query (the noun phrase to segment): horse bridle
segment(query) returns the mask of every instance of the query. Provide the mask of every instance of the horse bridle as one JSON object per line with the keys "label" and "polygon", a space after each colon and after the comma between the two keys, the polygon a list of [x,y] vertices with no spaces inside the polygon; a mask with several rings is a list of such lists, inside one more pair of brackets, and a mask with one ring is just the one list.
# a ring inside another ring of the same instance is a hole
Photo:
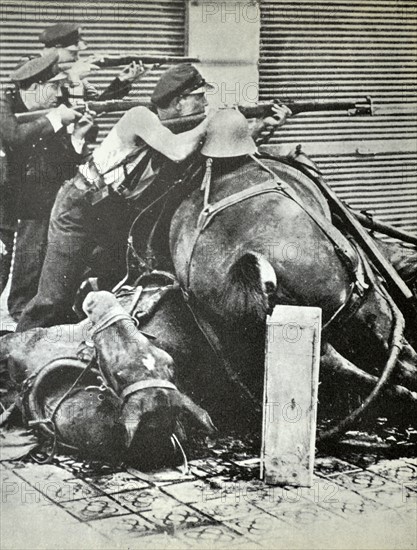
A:
{"label": "horse bridle", "polygon": [[[138,392],[151,388],[161,388],[179,391],[177,387],[171,382],[158,378],[153,378],[141,380],[127,386],[119,395],[112,386],[103,372],[99,364],[98,365],[101,374],[101,378],[103,382],[102,388],[109,390],[121,400],[123,405],[128,397]],[[101,322],[92,327],[91,333],[91,337],[94,338],[94,336],[119,321],[128,321],[136,327],[138,322],[127,312],[122,312],[119,307],[112,307],[100,321]]]}

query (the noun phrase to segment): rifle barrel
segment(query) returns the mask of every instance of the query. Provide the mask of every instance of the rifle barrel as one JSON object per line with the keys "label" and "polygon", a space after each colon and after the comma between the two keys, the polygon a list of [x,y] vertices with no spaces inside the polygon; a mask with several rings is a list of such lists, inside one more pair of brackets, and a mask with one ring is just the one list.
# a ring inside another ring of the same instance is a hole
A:
{"label": "rifle barrel", "polygon": [[401,278],[390,263],[385,258],[369,235],[361,225],[359,221],[352,212],[348,209],[337,195],[321,177],[314,179],[316,184],[328,201],[331,206],[346,225],[349,231],[366,253],[392,289],[395,300],[399,306],[403,305],[415,307],[413,294],[406,284]]}
{"label": "rifle barrel", "polygon": [[144,64],[159,64],[159,65],[172,63],[176,64],[185,63],[198,63],[199,59],[196,57],[174,56],[162,56],[137,53],[138,54],[105,55],[93,63],[101,67],[111,67],[123,65],[127,65],[133,62],[141,62]]}
{"label": "rifle barrel", "polygon": [[355,216],[365,228],[376,231],[414,245],[417,246],[417,237],[411,234],[379,221],[369,217],[361,213],[351,210]]}

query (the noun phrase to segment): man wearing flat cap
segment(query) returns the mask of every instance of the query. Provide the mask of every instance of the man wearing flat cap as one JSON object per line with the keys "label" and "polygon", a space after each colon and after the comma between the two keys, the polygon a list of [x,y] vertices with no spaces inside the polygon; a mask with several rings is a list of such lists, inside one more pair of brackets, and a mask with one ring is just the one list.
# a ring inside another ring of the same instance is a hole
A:
{"label": "man wearing flat cap", "polygon": [[120,258],[126,257],[119,251],[125,249],[129,229],[149,189],[162,195],[172,174],[182,172],[184,167],[183,161],[190,159],[199,148],[204,138],[210,116],[192,130],[175,135],[160,122],[166,120],[205,113],[207,105],[205,93],[209,86],[196,68],[188,63],[172,67],[163,73],[154,90],[151,98],[156,114],[145,107],[135,107],[126,112],[95,151],[88,162],[80,166],[77,174],[73,180],[65,183],[59,192],[52,212],[48,235],[48,246],[37,294],[24,311],[16,330],[26,330],[34,327],[55,325],[74,321],[72,305],[81,280],[86,261],[97,243],[114,250],[117,257],[108,262],[109,272],[114,266],[120,278]]}
{"label": "man wearing flat cap", "polygon": [[[1,188],[0,227],[1,239],[6,246],[6,254],[0,255],[1,273],[1,292],[7,283],[12,253],[13,233],[17,230],[9,306],[10,313],[16,320],[27,303],[36,293],[46,245],[47,230],[50,213],[57,191],[64,180],[72,176],[81,160],[85,134],[92,125],[91,115],[84,116],[63,104],[59,105],[62,85],[67,76],[58,69],[58,53],[50,52],[44,56],[31,59],[17,68],[9,77],[15,85],[0,94],[0,134],[2,145],[3,159],[7,160],[7,170],[2,171]],[[27,123],[19,123],[15,114],[49,108],[49,113]],[[66,133],[66,126],[75,123],[72,135]]]}
{"label": "man wearing flat cap", "polygon": [[134,63],[129,65],[112,81],[107,89],[101,93],[89,82],[84,78],[89,72],[98,68],[94,63],[94,56],[84,59],[79,59],[79,52],[87,49],[87,45],[82,36],[82,30],[79,24],[71,23],[59,23],[46,28],[39,36],[40,42],[44,44],[43,54],[55,50],[59,56],[58,62],[60,69],[66,71],[68,75],[68,86],[65,90],[65,100],[70,103],[76,99],[91,100],[100,100],[120,99],[129,93],[132,87],[132,83],[140,77],[144,71],[141,65]]}
{"label": "man wearing flat cap", "polygon": [[[206,83],[197,69],[189,64],[182,64],[171,68],[162,75],[152,95],[152,101],[157,114],[144,107],[135,107],[126,112],[94,151],[90,160],[79,167],[77,175],[60,189],[51,216],[48,237],[48,246],[37,294],[24,311],[18,326],[19,331],[38,326],[49,326],[74,321],[72,305],[88,259],[97,243],[119,252],[117,273],[120,277],[120,249],[125,247],[130,224],[136,216],[144,193],[152,186],[169,164],[173,167],[186,159],[199,148],[205,133],[207,119],[192,130],[175,135],[162,124],[161,120],[204,113],[207,105],[205,94]],[[108,261],[109,269],[117,262]]]}

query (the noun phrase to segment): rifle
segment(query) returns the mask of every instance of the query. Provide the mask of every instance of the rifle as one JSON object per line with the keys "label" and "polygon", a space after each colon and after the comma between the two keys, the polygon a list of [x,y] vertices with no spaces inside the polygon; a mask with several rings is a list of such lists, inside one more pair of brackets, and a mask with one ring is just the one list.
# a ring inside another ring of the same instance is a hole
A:
{"label": "rifle", "polygon": [[[373,115],[372,103],[370,97],[365,100],[361,102],[350,102],[346,101],[338,102],[286,102],[285,105],[291,109],[293,115],[305,112],[332,111],[345,111],[352,115]],[[133,100],[109,100],[107,101],[96,101],[84,102],[74,106],[73,108],[81,112],[83,112],[88,109],[100,114],[126,111],[134,107],[142,106],[153,109],[151,104]],[[236,106],[246,118],[261,118],[272,115],[274,105],[281,104],[276,102],[271,102],[267,103],[261,103],[251,106]],[[180,128],[188,129],[194,127],[205,119],[205,114],[197,115],[162,121],[163,124],[169,127],[173,130],[184,131]],[[17,114],[18,122],[28,122],[34,120],[40,116],[45,116],[51,110],[41,110]]]}
{"label": "rifle", "polygon": [[133,62],[142,63],[145,65],[160,65],[169,64],[192,63],[198,63],[200,60],[196,57],[172,56],[151,55],[138,53],[132,54],[104,55],[94,60],[94,64],[104,68],[110,67],[114,67],[123,65],[127,65]]}
{"label": "rifle", "polygon": [[404,242],[417,246],[417,237],[409,233],[382,222],[374,219],[362,213],[355,212],[351,208],[350,210],[359,221],[364,227],[372,231],[376,231],[403,241]]}
{"label": "rifle", "polygon": [[321,176],[315,176],[314,181],[327,200],[333,212],[340,218],[347,228],[349,232],[365,252],[386,281],[393,294],[394,299],[400,307],[404,306],[406,312],[410,313],[414,319],[417,312],[417,305],[416,300],[412,292],[390,263],[381,252],[371,237],[362,226],[358,218],[343,202],[324,180]]}
{"label": "rifle", "polygon": [[[94,101],[82,102],[69,106],[73,109],[81,113],[88,111],[93,111],[98,114],[102,114],[127,111],[131,108],[140,106],[144,107],[151,108],[151,104],[133,100],[108,100],[106,101]],[[44,109],[40,110],[19,113],[15,115],[19,123],[24,123],[31,122],[42,116],[45,116],[54,109]]]}

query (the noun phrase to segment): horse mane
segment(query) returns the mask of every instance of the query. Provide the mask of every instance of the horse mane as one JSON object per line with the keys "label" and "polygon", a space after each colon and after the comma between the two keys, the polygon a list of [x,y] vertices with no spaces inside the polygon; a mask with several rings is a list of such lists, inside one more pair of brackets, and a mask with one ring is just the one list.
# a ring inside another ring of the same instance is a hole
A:
{"label": "horse mane", "polygon": [[251,253],[246,253],[239,258],[232,266],[227,275],[222,298],[222,305],[232,322],[242,321],[248,323],[255,323],[264,322],[267,313],[269,308],[269,297],[262,285],[259,262],[257,256]]}

